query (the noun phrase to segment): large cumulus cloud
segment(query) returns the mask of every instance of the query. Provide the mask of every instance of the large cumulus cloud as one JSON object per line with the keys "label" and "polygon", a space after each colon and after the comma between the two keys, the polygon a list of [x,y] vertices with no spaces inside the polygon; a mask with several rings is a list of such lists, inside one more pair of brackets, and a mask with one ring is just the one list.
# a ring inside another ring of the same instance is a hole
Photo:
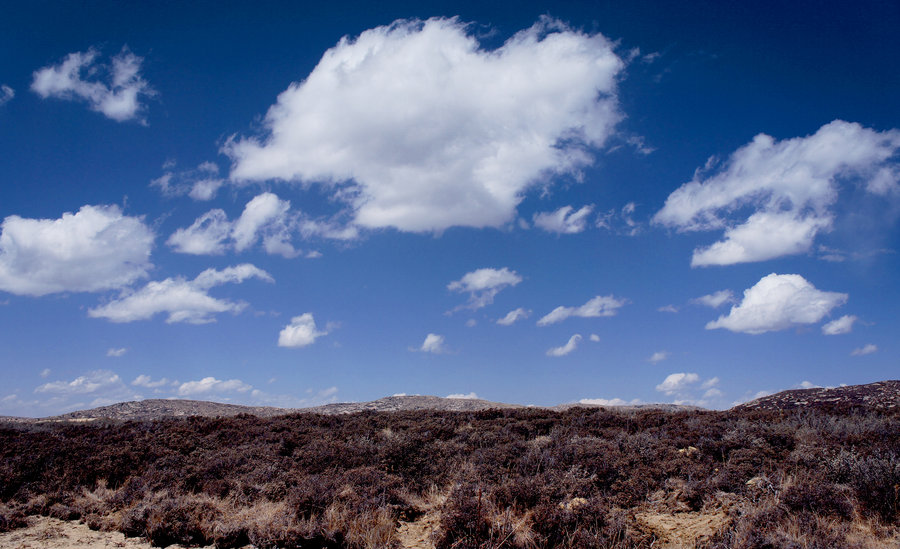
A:
{"label": "large cumulus cloud", "polygon": [[460,20],[435,18],[424,21],[402,20],[346,38],[327,51],[309,76],[286,89],[267,113],[262,137],[233,137],[223,149],[233,162],[230,178],[240,183],[272,179],[329,185],[352,207],[356,224],[366,227],[392,227],[406,231],[438,231],[452,226],[495,227],[512,220],[525,191],[547,174],[573,172],[591,162],[589,149],[602,145],[620,119],[616,95],[616,79],[624,65],[605,36],[578,32],[553,19],[543,18],[530,28],[517,33],[496,50],[484,50]]}

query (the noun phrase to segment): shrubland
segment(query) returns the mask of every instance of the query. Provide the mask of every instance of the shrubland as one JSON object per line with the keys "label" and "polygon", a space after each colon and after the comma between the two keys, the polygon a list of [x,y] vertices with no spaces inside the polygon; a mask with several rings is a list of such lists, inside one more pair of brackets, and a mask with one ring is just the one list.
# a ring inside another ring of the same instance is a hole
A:
{"label": "shrubland", "polygon": [[83,520],[90,527],[144,537],[157,546],[214,544],[219,547],[399,548],[397,526],[431,513],[440,517],[431,539],[437,548],[652,548],[664,543],[665,533],[641,518],[655,514],[676,517],[718,516],[717,529],[694,539],[692,546],[714,549],[787,548],[873,548],[900,541],[900,412],[833,407],[810,410],[705,412],[621,411],[576,407],[563,412],[529,408],[467,412],[374,412],[337,416],[299,414],[279,417],[173,418],[153,421],[0,425],[0,531],[22,527],[33,514]]}

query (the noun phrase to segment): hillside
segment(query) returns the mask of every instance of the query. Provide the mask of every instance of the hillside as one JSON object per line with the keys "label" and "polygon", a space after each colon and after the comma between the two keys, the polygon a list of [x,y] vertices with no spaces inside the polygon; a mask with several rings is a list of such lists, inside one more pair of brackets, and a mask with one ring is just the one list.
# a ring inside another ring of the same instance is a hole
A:
{"label": "hillside", "polygon": [[789,410],[801,408],[817,408],[835,406],[863,407],[872,409],[887,410],[900,407],[900,380],[887,380],[874,383],[830,388],[818,388],[791,390],[781,392],[744,403],[734,408],[736,410]]}
{"label": "hillside", "polygon": [[[754,409],[671,413],[653,408],[623,412],[578,406],[561,412],[545,408],[515,407],[467,412],[415,411],[181,418],[149,422],[45,422],[0,425],[0,547],[48,547],[49,530],[66,526],[40,517],[82,521],[90,530],[113,531],[160,546],[215,546],[221,549],[256,548],[375,549],[585,549],[597,547],[640,549],[745,549],[780,548],[877,549],[900,546],[900,460],[900,407],[861,413],[850,407],[815,407],[798,414]],[[427,398],[394,401],[394,405],[428,404]],[[28,525],[45,529],[27,533]]]}

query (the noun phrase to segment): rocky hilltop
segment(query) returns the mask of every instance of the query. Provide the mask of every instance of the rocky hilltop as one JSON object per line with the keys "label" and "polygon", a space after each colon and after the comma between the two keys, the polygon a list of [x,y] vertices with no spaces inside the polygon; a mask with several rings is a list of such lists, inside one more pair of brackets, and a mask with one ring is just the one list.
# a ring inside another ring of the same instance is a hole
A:
{"label": "rocky hilltop", "polygon": [[900,380],[889,380],[866,384],[830,388],[817,388],[790,390],[781,392],[744,403],[733,408],[737,410],[787,410],[814,407],[826,407],[839,405],[854,406],[878,409],[888,409],[900,407]]}

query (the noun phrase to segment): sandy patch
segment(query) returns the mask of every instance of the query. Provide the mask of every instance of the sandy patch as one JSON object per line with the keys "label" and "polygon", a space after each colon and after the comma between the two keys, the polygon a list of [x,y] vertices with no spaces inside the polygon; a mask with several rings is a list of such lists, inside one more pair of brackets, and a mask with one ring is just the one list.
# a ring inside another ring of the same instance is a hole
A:
{"label": "sandy patch", "polygon": [[721,511],[716,513],[685,512],[669,513],[657,513],[651,512],[637,513],[635,516],[637,520],[648,532],[657,536],[659,543],[653,546],[662,549],[689,549],[695,547],[698,542],[706,541],[717,532],[727,526],[729,520],[725,512]]}
{"label": "sandy patch", "polygon": [[[151,545],[147,541],[140,538],[126,538],[121,532],[110,532],[92,531],[83,523],[72,521],[65,521],[48,517],[30,516],[28,527],[0,534],[0,548],[5,549],[92,549],[119,548],[150,549]],[[170,545],[170,549],[184,549],[179,545]]]}

